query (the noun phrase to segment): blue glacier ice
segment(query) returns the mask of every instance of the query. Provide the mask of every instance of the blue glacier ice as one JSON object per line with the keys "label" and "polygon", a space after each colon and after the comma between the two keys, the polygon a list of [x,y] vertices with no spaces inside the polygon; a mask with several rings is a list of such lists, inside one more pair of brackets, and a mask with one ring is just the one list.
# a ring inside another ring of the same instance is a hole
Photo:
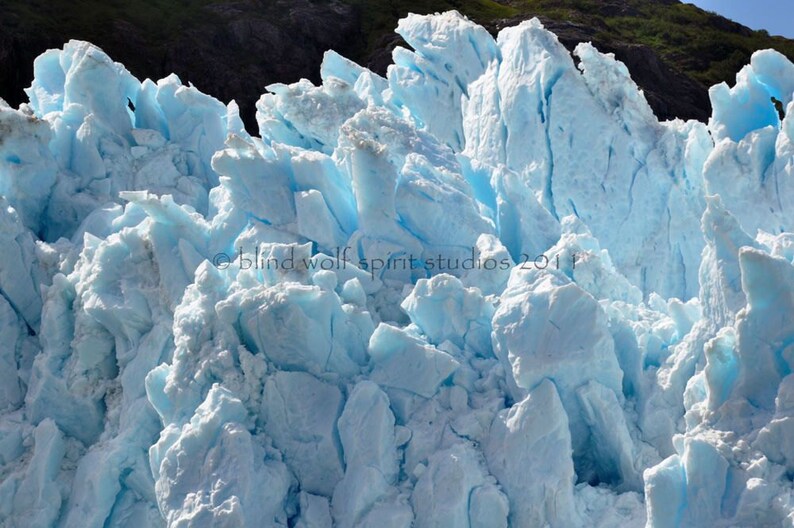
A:
{"label": "blue glacier ice", "polygon": [[[0,107],[0,527],[453,527],[457,528],[794,526],[794,65],[776,51],[758,51],[730,85],[712,87],[710,122],[658,121],[624,65],[584,42],[571,55],[537,19],[504,29],[495,37],[456,12],[403,18],[396,30],[411,49],[398,47],[384,78],[329,50],[320,69],[322,83],[272,84],[257,102],[257,135],[245,131],[235,103],[223,104],[176,77],[141,81],[90,43],[72,41],[37,58],[27,104]],[[782,119],[771,98],[785,106]]]}

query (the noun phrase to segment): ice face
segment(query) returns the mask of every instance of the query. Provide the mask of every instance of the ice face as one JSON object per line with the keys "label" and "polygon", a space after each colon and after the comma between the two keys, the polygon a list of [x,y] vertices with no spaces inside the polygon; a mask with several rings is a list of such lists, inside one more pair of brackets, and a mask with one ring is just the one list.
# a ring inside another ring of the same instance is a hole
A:
{"label": "ice face", "polygon": [[[570,55],[536,19],[504,30],[496,38],[455,12],[404,18],[397,30],[411,49],[397,48],[385,79],[330,51],[321,66],[322,84],[271,85],[257,104],[258,137],[244,130],[235,103],[223,104],[172,77],[140,81],[91,44],[73,41],[36,59],[28,103],[16,109],[0,104],[0,525],[45,527],[162,526],[404,527],[777,526],[791,522],[794,461],[794,224],[794,65],[775,51],[757,51],[732,86],[713,87],[711,122],[658,122],[623,64],[583,43]],[[770,99],[786,109],[782,120]]]}

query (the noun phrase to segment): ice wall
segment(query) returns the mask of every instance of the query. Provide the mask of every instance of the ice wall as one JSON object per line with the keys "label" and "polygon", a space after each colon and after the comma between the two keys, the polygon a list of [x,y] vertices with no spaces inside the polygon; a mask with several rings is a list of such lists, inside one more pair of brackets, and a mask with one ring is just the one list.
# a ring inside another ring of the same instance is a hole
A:
{"label": "ice wall", "polygon": [[[258,137],[245,132],[233,102],[226,106],[175,77],[142,82],[89,43],[73,41],[36,59],[28,103],[14,110],[0,100],[0,476],[1,527],[192,527],[215,526],[374,527],[777,526],[794,524],[794,377],[794,191],[794,65],[775,51],[758,51],[732,87],[714,86],[712,120],[658,122],[623,64],[582,43],[572,57],[536,19],[491,35],[455,12],[402,19],[397,30],[413,50],[397,48],[385,79],[329,51],[321,68],[323,82],[270,86],[257,105]],[[770,98],[788,105],[782,122]]]}

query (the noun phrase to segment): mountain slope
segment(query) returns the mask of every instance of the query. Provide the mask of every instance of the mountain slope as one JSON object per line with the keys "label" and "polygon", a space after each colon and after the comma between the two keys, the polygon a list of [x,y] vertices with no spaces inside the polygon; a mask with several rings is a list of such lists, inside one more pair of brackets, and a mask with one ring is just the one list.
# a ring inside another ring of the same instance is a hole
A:
{"label": "mountain slope", "polygon": [[733,80],[734,75],[756,49],[773,48],[794,59],[794,41],[750,29],[699,8],[673,0],[511,0],[500,2],[489,0],[275,0],[210,1],[206,0],[135,0],[129,1],[1,0],[0,11],[0,96],[15,106],[26,99],[22,91],[32,80],[32,60],[46,48],[59,47],[70,38],[89,40],[106,50],[116,60],[125,64],[138,77],[160,78],[172,72],[222,100],[237,99],[248,127],[253,125],[254,103],[266,85],[275,82],[292,82],[304,77],[315,80],[323,51],[330,48],[383,74],[390,61],[391,50],[402,41],[393,33],[397,20],[409,12],[426,13],[456,9],[494,32],[537,15],[569,49],[582,41],[592,41],[600,50],[612,52],[628,66],[659,118],[696,118],[704,121],[710,114],[707,88],[714,83]]}

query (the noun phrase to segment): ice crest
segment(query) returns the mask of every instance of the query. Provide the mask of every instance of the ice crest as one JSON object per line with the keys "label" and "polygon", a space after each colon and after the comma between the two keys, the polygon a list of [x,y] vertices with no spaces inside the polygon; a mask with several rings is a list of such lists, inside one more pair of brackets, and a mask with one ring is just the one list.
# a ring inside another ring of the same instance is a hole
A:
{"label": "ice crest", "polygon": [[455,12],[404,18],[397,30],[411,49],[397,47],[385,78],[328,51],[320,68],[322,83],[273,84],[257,103],[258,136],[245,131],[235,103],[223,104],[175,77],[141,81],[90,43],[73,41],[36,59],[28,103],[16,110],[0,103],[0,525],[37,527],[168,526],[378,527],[777,526],[791,522],[794,461],[794,201],[794,65],[775,51],[758,51],[734,84],[713,87],[711,122],[658,121],[624,65],[584,42],[571,55],[537,19],[504,29],[496,37]]}

